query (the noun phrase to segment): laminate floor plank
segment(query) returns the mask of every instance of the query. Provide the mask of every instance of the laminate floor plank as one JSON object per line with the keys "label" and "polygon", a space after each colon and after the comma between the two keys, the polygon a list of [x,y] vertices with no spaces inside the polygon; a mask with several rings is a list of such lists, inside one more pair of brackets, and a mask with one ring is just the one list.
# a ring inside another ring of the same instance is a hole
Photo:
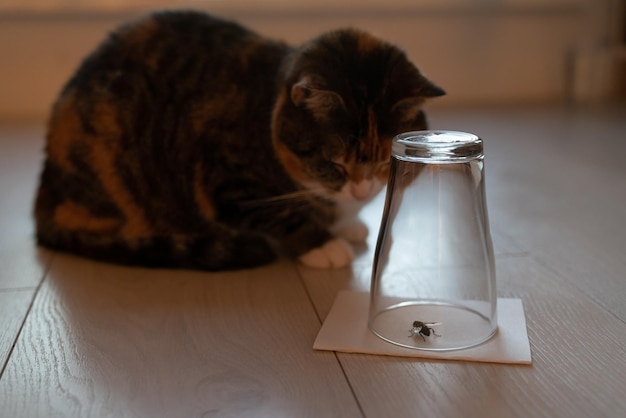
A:
{"label": "laminate floor plank", "polygon": [[24,289],[20,290],[0,291],[0,372],[3,370],[25,318],[35,293],[35,289]]}
{"label": "laminate floor plank", "polygon": [[223,273],[139,269],[110,265],[41,250],[34,247],[30,214],[41,158],[43,127],[0,127],[0,358],[6,366],[0,380],[0,417],[269,416],[450,416],[548,416],[553,417],[626,416],[626,354],[623,343],[626,339],[626,223],[622,221],[626,202],[626,140],[626,107],[614,106],[583,109],[554,107],[434,109],[430,112],[433,128],[472,131],[485,139],[488,206],[496,256],[499,296],[523,298],[533,359],[532,366],[425,360],[312,351],[312,344],[339,290],[368,291],[373,253],[384,200],[383,194],[362,211],[371,232],[352,266],[336,270],[310,270],[285,260],[260,269]]}
{"label": "laminate floor plank", "polygon": [[33,239],[27,235],[21,233],[17,234],[9,234],[5,235],[0,238],[0,290],[16,290],[26,288],[33,288],[37,287],[43,278],[46,267],[50,261],[51,253],[37,247]]}
{"label": "laminate floor plank", "polygon": [[499,259],[499,294],[506,297],[520,297],[524,303],[533,359],[532,366],[521,366],[464,362],[423,360],[352,354],[339,354],[340,360],[367,417],[413,416],[462,417],[504,416],[509,417],[585,417],[596,416],[617,417],[626,416],[626,351],[623,342],[626,337],[626,324],[592,302],[587,296],[547,269],[526,257]]}
{"label": "laminate floor plank", "polygon": [[320,325],[292,263],[285,261],[261,269],[215,274],[196,272],[140,269],[115,266],[59,255],[55,260],[36,300],[0,384],[0,417],[81,417],[294,416],[361,416],[334,353],[313,351],[311,347]]}
{"label": "laminate floor plank", "polygon": [[[367,417],[410,416],[417,410],[425,416],[455,417],[510,416],[559,416],[576,417],[599,416],[626,416],[626,400],[621,394],[626,392],[626,351],[623,342],[626,337],[626,324],[604,309],[567,281],[529,256],[497,258],[498,294],[502,297],[517,297],[523,299],[533,359],[533,366],[514,366],[398,358],[352,354],[339,354],[340,361]],[[364,273],[359,275],[358,270],[346,269],[325,272],[303,269],[301,271],[321,317],[325,318],[339,290],[368,291],[370,278]]]}
{"label": "laminate floor plank", "polygon": [[523,249],[536,256],[537,261],[558,274],[615,315],[626,321],[626,260],[626,224],[623,220],[626,201],[626,165],[623,161],[626,149],[626,105],[584,108],[545,107],[457,110],[443,110],[433,114],[433,124],[438,128],[465,130],[479,134],[485,139],[488,205],[493,228],[511,238]]}
{"label": "laminate floor plank", "polygon": [[8,126],[0,125],[0,372],[4,368],[25,318],[38,286],[41,281],[50,258],[50,253],[38,249],[34,244],[31,214],[32,201],[39,170],[40,154],[42,144],[41,127],[30,125]]}

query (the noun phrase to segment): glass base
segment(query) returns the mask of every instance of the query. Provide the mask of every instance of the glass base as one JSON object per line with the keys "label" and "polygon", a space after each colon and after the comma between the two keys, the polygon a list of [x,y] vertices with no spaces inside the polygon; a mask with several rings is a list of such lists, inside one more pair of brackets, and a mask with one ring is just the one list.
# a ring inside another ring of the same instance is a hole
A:
{"label": "glass base", "polygon": [[394,305],[378,313],[370,319],[369,327],[372,332],[384,340],[393,344],[408,348],[421,350],[440,351],[463,349],[478,345],[490,339],[497,332],[497,327],[492,324],[487,317],[479,312],[464,305],[444,302],[429,302],[405,302]]}

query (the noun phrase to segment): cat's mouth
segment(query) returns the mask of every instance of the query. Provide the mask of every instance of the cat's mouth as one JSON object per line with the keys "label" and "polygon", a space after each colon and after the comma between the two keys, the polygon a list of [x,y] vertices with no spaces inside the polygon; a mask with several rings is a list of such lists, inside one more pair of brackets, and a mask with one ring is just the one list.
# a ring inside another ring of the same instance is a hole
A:
{"label": "cat's mouth", "polygon": [[350,195],[356,200],[361,201],[366,201],[370,199],[377,191],[375,182],[371,180],[363,180],[357,183],[353,182],[348,183]]}

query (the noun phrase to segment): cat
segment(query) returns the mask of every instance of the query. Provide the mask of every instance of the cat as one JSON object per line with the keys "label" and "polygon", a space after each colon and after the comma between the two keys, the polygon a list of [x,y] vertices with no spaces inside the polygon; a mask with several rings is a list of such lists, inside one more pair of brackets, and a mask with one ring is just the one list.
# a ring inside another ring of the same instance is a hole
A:
{"label": "cat", "polygon": [[213,271],[250,268],[273,262],[277,257],[286,255],[309,267],[336,268],[349,265],[355,256],[352,243],[366,240],[367,227],[357,219],[358,210],[381,190],[387,181],[392,137],[401,132],[428,128],[422,103],[446,92],[423,76],[400,49],[365,32],[353,28],[330,31],[297,47],[265,38],[236,23],[198,11],[172,10],[152,13],[115,29],[80,65],[53,105],[46,134],[45,158],[34,206],[37,242],[45,247],[111,262],[152,267],[199,269]]}

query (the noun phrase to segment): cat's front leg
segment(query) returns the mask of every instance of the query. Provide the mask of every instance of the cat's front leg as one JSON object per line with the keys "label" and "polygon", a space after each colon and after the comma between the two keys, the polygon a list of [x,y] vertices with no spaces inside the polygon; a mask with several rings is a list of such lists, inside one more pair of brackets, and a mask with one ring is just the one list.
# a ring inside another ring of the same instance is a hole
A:
{"label": "cat's front leg", "polygon": [[333,268],[340,268],[348,265],[354,260],[355,256],[352,246],[345,238],[335,235],[329,226],[325,227],[314,218],[307,218],[300,223],[300,227],[292,231],[281,239],[282,244],[287,253],[292,255],[302,264],[308,267],[324,269]]}
{"label": "cat's front leg", "polygon": [[368,236],[369,232],[367,225],[357,218],[355,218],[348,221],[337,224],[331,230],[335,235],[343,238],[349,242],[355,244],[361,244],[365,242]]}
{"label": "cat's front leg", "polygon": [[369,231],[367,226],[358,218],[352,218],[335,223],[331,231],[336,237],[328,241],[321,246],[312,249],[299,257],[299,261],[304,265],[315,268],[340,268],[348,265],[355,259],[355,254],[351,244],[361,244],[366,241]]}
{"label": "cat's front leg", "polygon": [[322,245],[312,249],[298,257],[299,262],[308,267],[324,269],[331,268],[340,268],[348,265],[354,260],[355,256],[352,245],[342,238],[333,238]]}
{"label": "cat's front leg", "polygon": [[343,202],[339,202],[336,209],[337,217],[330,231],[333,235],[343,238],[349,242],[355,244],[362,244],[366,241],[369,231],[367,226],[359,219],[358,215],[365,202],[350,200]]}

